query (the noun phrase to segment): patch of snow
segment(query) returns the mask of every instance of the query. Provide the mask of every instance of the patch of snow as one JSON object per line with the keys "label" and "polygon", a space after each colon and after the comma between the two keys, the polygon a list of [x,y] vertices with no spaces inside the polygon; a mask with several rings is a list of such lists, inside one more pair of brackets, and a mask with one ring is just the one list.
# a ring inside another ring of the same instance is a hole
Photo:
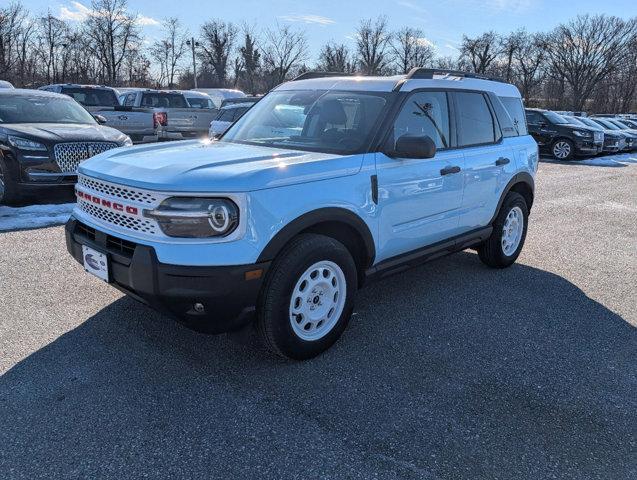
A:
{"label": "patch of snow", "polygon": [[0,232],[22,229],[40,228],[44,227],[64,224],[68,219],[76,203],[67,203],[65,204],[39,205],[34,205],[22,207],[15,207],[0,206]]}
{"label": "patch of snow", "polygon": [[585,159],[577,162],[577,163],[586,165],[597,166],[620,167],[625,166],[629,164],[637,164],[637,154],[633,153],[628,153],[624,154],[608,155],[607,156]]}

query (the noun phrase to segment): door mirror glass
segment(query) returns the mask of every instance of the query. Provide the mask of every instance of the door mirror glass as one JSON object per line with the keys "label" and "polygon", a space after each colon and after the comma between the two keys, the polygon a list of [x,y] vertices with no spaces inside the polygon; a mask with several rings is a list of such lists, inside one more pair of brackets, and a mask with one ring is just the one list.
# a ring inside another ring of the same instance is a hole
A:
{"label": "door mirror glass", "polygon": [[395,143],[394,151],[390,152],[389,156],[400,158],[410,158],[419,159],[434,158],[436,151],[436,146],[433,140],[428,136],[419,136],[406,134],[399,137]]}

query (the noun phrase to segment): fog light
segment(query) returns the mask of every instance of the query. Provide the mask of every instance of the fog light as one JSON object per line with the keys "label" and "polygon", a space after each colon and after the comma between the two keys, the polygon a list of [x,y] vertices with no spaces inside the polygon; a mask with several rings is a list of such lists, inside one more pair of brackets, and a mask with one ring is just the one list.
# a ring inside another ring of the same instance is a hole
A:
{"label": "fog light", "polygon": [[194,310],[199,313],[203,313],[205,310],[204,305],[200,303],[195,303],[193,306]]}

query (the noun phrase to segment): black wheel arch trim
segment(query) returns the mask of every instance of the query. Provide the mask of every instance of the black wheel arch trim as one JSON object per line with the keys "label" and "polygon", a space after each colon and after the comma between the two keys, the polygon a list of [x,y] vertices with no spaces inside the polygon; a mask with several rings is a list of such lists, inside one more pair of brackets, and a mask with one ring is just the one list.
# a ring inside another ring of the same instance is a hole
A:
{"label": "black wheel arch trim", "polygon": [[[535,184],[532,175],[527,172],[521,172],[513,176],[513,177],[508,183],[503,191],[498,202],[497,207],[494,214],[489,223],[492,224],[495,220],[500,210],[506,196],[512,189],[516,185],[522,183],[527,185],[530,189],[532,194],[534,195],[535,188]],[[527,205],[530,211],[532,205]]]}
{"label": "black wheel arch trim", "polygon": [[375,245],[373,237],[366,223],[355,213],[345,208],[337,207],[326,207],[306,212],[289,223],[273,236],[257,258],[257,263],[273,260],[282,249],[293,237],[310,228],[319,224],[329,222],[337,222],[346,224],[351,227],[359,234],[363,241],[366,251],[366,258],[369,266],[373,263],[375,256]]}

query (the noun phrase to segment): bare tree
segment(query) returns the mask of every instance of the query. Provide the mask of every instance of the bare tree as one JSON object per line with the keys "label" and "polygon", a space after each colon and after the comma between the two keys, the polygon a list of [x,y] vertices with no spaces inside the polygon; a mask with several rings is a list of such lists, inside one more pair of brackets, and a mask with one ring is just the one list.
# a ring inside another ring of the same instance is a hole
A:
{"label": "bare tree", "polygon": [[174,87],[176,78],[179,73],[180,67],[180,63],[186,52],[186,32],[179,21],[175,16],[164,20],[163,24],[164,36],[160,39],[154,42],[149,51],[151,56],[159,65],[160,74],[159,83],[162,84],[165,82],[169,88]]}
{"label": "bare tree", "polygon": [[538,34],[530,35],[525,32],[518,37],[519,42],[517,47],[513,54],[512,79],[517,84],[520,89],[522,97],[529,103],[538,86],[542,83],[546,76],[546,42],[544,34]]}
{"label": "bare tree", "polygon": [[4,7],[0,7],[0,76],[7,78],[12,78],[11,73],[19,60],[18,53],[18,40],[27,23],[28,13],[20,3],[12,3]]}
{"label": "bare tree", "polygon": [[321,71],[334,72],[353,73],[355,70],[355,63],[346,44],[339,44],[329,43],[323,46],[319,54],[317,69]]}
{"label": "bare tree", "polygon": [[38,45],[38,56],[45,67],[45,74],[46,82],[49,83],[64,81],[66,74],[67,59],[66,56],[66,41],[70,33],[70,29],[66,22],[57,18],[49,12],[46,15],[38,19],[38,27],[37,31]]}
{"label": "bare tree", "polygon": [[93,0],[91,10],[85,22],[85,35],[89,39],[88,46],[103,66],[106,73],[106,80],[113,85],[117,85],[124,60],[130,53],[134,45],[139,39],[139,31],[136,23],[137,17],[127,13],[127,0]]}
{"label": "bare tree", "polygon": [[394,34],[391,43],[391,48],[393,52],[395,65],[399,73],[408,73],[412,68],[417,67],[426,66],[432,63],[434,56],[434,50],[430,42],[424,37],[423,32],[419,29],[409,27],[405,27]]}
{"label": "bare tree", "polygon": [[512,81],[514,59],[516,55],[522,47],[524,42],[528,39],[528,35],[525,30],[522,29],[500,38],[500,50],[501,54],[504,58],[503,78],[508,82]]}
{"label": "bare tree", "polygon": [[201,28],[201,37],[202,59],[211,65],[216,77],[217,86],[226,86],[227,80],[229,58],[232,52],[238,31],[237,27],[231,23],[227,23],[220,20],[212,20],[203,24]]}
{"label": "bare tree", "polygon": [[494,31],[486,32],[479,36],[474,38],[463,36],[460,52],[460,57],[468,61],[472,69],[477,73],[486,73],[501,53],[500,42],[499,36]]}
{"label": "bare tree", "polygon": [[257,76],[259,74],[261,55],[259,50],[257,47],[257,40],[252,28],[244,24],[243,31],[244,40],[242,46],[239,47],[239,55],[241,59],[242,69],[238,76],[241,77],[242,73],[245,73],[245,82],[247,91],[252,94],[256,94]]}
{"label": "bare tree", "polygon": [[299,68],[306,59],[308,54],[307,40],[304,32],[299,30],[295,30],[288,26],[277,25],[275,28],[265,30],[264,35],[263,58],[264,66],[268,73],[267,86],[270,88],[286,80],[291,72]]}
{"label": "bare tree", "polygon": [[388,28],[386,17],[382,16],[373,21],[371,19],[363,20],[358,27],[356,37],[357,57],[357,61],[362,72],[369,75],[377,75],[385,73],[391,62],[387,51],[391,38]]}
{"label": "bare tree", "polygon": [[594,16],[584,15],[576,18],[570,22],[559,26],[550,34],[547,51],[552,73],[555,77],[563,78],[570,91],[570,102],[569,107],[575,110],[583,110],[587,101],[598,85],[619,68],[622,62],[626,60],[630,49],[629,43],[635,34],[635,23],[625,21],[616,17],[601,15]]}

